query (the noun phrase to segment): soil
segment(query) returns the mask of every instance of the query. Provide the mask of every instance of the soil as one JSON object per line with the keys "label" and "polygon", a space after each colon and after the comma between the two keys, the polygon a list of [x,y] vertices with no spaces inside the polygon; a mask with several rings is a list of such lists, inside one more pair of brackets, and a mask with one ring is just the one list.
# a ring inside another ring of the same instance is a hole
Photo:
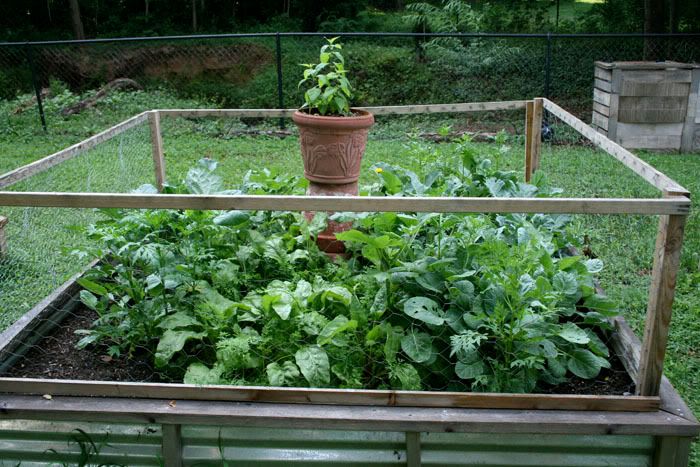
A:
{"label": "soil", "polygon": [[75,346],[82,336],[74,333],[78,329],[89,329],[97,316],[93,310],[82,308],[69,315],[48,335],[32,347],[29,352],[9,369],[6,376],[12,377],[104,381],[143,382],[156,382],[161,381],[152,366],[152,356],[144,350],[135,352],[131,357],[112,358],[107,353],[107,349],[103,347],[90,347],[78,350]]}
{"label": "soil", "polygon": [[556,386],[548,387],[544,388],[538,392],[546,394],[567,394],[590,395],[633,395],[635,392],[635,386],[620,360],[615,354],[611,352],[609,360],[612,368],[601,370],[597,378],[591,380],[587,380],[576,377],[571,378],[566,382]]}
{"label": "soil", "polygon": [[[81,329],[89,329],[97,317],[94,311],[84,308],[80,308],[71,314],[51,333],[45,337],[8,371],[6,375],[10,377],[133,382],[156,382],[163,381],[153,367],[153,356],[145,350],[135,352],[131,357],[111,358],[104,347],[91,347],[81,350],[74,347],[81,336],[74,331]],[[602,370],[595,380],[585,380],[575,377],[560,385],[538,389],[537,393],[552,394],[611,395],[625,395],[634,394],[634,384],[625,370],[623,364],[615,355],[611,353],[611,368]]]}

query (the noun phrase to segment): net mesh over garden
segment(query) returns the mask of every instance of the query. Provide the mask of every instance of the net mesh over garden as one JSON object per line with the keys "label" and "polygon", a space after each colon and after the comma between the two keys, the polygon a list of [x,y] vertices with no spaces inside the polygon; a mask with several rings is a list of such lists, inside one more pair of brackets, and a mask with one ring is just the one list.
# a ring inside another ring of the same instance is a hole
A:
{"label": "net mesh over garden", "polygon": [[[2,207],[0,215],[8,217],[6,251],[0,262],[0,326],[6,328],[95,259],[101,262],[70,291],[74,296],[69,302],[49,305],[38,329],[23,338],[23,344],[2,356],[3,376],[130,381],[152,381],[256,385],[449,390],[532,391],[621,394],[634,390],[619,361],[608,359],[609,336],[604,323],[611,312],[623,312],[637,324],[645,309],[657,220],[655,216],[462,215],[419,213],[338,215],[337,222],[353,222],[353,230],[343,238],[348,254],[335,263],[316,248],[314,237],[323,227],[323,215],[310,222],[301,213],[114,210]],[[541,166],[531,185],[523,184],[524,146],[523,111],[438,116],[378,117],[367,147],[360,182],[362,194],[397,196],[482,196],[659,197],[647,184],[550,114],[545,114]],[[296,129],[270,130],[275,120],[162,117],[167,180],[173,193],[213,193],[236,189],[248,194],[304,194],[305,185]],[[155,183],[149,126],[145,122],[67,161],[11,186],[12,191],[127,193]],[[640,240],[626,241],[630,231]]]}

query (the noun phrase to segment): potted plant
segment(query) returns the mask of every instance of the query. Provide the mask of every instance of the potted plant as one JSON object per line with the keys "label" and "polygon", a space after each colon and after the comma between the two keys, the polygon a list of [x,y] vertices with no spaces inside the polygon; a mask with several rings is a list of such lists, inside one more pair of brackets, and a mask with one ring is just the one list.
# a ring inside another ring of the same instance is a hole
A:
{"label": "potted plant", "polygon": [[368,130],[374,123],[374,116],[367,111],[351,108],[352,88],[346,76],[347,72],[344,59],[341,53],[342,45],[337,42],[337,38],[327,39],[327,43],[320,48],[319,64],[304,64],[305,69],[299,87],[306,86],[303,106],[293,114],[293,120],[299,129],[301,149],[304,165],[304,175],[309,181],[322,184],[339,185],[353,184],[355,188],[349,187],[342,191],[347,194],[357,194],[357,181],[359,177],[361,162],[366,146]]}
{"label": "potted plant", "polygon": [[[320,48],[319,64],[304,64],[305,69],[299,87],[306,86],[303,106],[293,114],[293,120],[299,129],[301,150],[304,166],[304,175],[310,182],[307,194],[319,196],[345,196],[358,194],[358,182],[362,158],[366,147],[368,130],[374,123],[374,116],[367,111],[351,108],[352,88],[347,78],[344,58],[341,52],[342,47],[335,37],[330,39]],[[318,234],[317,243],[322,250],[331,255],[344,253],[344,243],[336,239],[335,233],[350,229],[352,223],[340,223],[329,220],[326,229]],[[306,216],[310,221],[315,213],[307,212]]]}

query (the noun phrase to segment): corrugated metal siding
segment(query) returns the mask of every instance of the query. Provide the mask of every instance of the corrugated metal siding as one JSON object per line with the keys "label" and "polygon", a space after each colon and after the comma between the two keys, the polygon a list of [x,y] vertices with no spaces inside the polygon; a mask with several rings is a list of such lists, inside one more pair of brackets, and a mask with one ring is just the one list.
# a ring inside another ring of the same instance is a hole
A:
{"label": "corrugated metal siding", "polygon": [[605,436],[537,435],[471,434],[443,433],[423,433],[421,437],[422,461],[425,466],[472,465],[496,467],[517,466],[538,466],[542,467],[563,466],[597,467],[602,466],[617,466],[624,467],[651,466],[651,458],[654,448],[654,441],[652,436]]}
{"label": "corrugated metal siding", "polygon": [[77,429],[84,431],[99,450],[99,456],[90,457],[88,465],[107,464],[123,465],[132,467],[161,465],[161,425],[136,425],[93,423],[10,420],[12,421],[0,421],[0,467],[19,466],[24,467],[56,465],[77,465],[80,459],[81,447],[76,441],[80,434]]}
{"label": "corrugated metal siding", "polygon": [[[385,466],[406,465],[405,433],[322,430],[239,428],[207,426],[183,426],[182,431],[184,466],[221,465],[223,461],[236,466],[326,465],[335,467],[348,466]],[[423,433],[421,437],[422,464],[426,466],[476,465],[485,466],[533,466],[544,467],[573,465],[582,467],[615,466],[650,466],[655,442],[651,436],[592,436]],[[81,447],[73,441],[76,427],[86,432],[100,449],[99,459],[90,459],[92,463],[114,463],[130,466],[146,466],[161,465],[161,431],[159,425],[107,424],[68,422],[15,421],[0,421],[0,466],[44,466],[65,463],[73,465],[78,462]]]}
{"label": "corrugated metal siding", "polygon": [[[266,466],[296,464],[300,465],[373,466],[406,465],[405,433],[352,432],[309,430],[276,430],[248,428],[182,427],[185,466],[193,466],[206,460],[223,459],[237,466],[253,465]],[[650,466],[654,443],[652,436],[585,436],[434,433],[421,433],[422,464],[428,466],[471,465],[496,466],[539,466],[543,467],[572,465],[584,467],[615,466],[625,467]]]}

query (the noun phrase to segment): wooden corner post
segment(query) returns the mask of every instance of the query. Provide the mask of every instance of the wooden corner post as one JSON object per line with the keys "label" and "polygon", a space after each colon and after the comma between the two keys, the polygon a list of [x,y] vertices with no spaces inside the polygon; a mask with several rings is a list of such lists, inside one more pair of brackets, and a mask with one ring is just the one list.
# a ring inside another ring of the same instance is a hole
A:
{"label": "wooden corner post", "polygon": [[[679,268],[684,231],[687,215],[662,215],[660,217],[656,243],[643,342],[641,352],[640,366],[636,390],[637,394],[645,396],[657,396],[659,392],[671,318],[677,275]],[[669,197],[669,193],[664,191],[664,197]]]}
{"label": "wooden corner post", "polygon": [[530,182],[533,169],[532,164],[533,133],[534,111],[534,101],[530,100],[526,102],[525,134],[525,181]]}
{"label": "wooden corner post", "polygon": [[540,165],[541,144],[542,142],[541,136],[542,128],[543,114],[544,110],[543,105],[543,98],[535,98],[533,102],[532,136],[531,144],[532,144],[531,156],[532,170],[533,173],[539,169]]}
{"label": "wooden corner post", "polygon": [[7,253],[7,238],[5,228],[8,222],[8,218],[0,215],[0,259]]}
{"label": "wooden corner post", "polygon": [[159,192],[162,192],[165,181],[165,165],[163,149],[163,144],[160,123],[160,115],[159,111],[155,110],[148,113],[151,134],[152,150],[152,154],[154,165],[156,185]]}

